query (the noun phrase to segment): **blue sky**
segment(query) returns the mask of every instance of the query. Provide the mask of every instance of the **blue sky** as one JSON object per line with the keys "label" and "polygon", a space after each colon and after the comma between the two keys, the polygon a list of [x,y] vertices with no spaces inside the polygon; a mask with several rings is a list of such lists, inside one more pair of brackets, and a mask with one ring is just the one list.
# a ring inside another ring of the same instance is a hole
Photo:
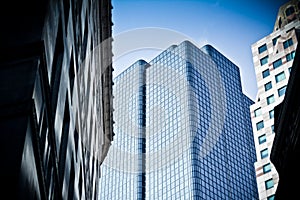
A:
{"label": "blue sky", "polygon": [[[112,0],[113,10],[113,36],[119,36],[128,31],[150,27],[154,27],[176,31],[192,39],[195,44],[200,47],[206,44],[211,44],[240,68],[242,84],[244,93],[254,100],[256,98],[257,88],[254,68],[252,60],[251,45],[257,41],[271,33],[277,16],[278,8],[287,0],[249,0],[245,1],[231,0]],[[130,52],[125,55],[114,57],[115,76],[128,67],[138,59],[144,59],[148,62],[162,50],[145,49]],[[173,43],[167,44],[172,45]]]}

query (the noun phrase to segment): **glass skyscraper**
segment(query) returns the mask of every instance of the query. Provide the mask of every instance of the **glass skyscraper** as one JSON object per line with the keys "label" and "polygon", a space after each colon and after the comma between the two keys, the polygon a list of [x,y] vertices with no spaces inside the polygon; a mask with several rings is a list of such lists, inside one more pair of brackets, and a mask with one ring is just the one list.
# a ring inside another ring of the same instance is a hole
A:
{"label": "glass skyscraper", "polygon": [[249,108],[253,103],[242,91],[239,68],[209,44],[199,49],[187,40],[177,45],[171,46],[148,63],[142,60],[136,62],[116,78],[113,92],[114,96],[115,137],[102,169],[102,177],[100,181],[100,199],[240,199],[258,199],[254,166],[256,159]]}

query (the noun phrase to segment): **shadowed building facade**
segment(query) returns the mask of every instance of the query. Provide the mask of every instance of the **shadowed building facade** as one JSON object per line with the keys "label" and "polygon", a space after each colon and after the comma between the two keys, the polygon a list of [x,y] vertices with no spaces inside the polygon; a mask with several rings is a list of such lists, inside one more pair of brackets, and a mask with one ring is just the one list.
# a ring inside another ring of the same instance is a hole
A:
{"label": "shadowed building facade", "polygon": [[241,84],[239,68],[209,44],[200,49],[188,41],[184,41],[178,45],[171,46],[160,54],[149,63],[139,60],[114,79],[114,97],[115,137],[107,157],[102,166],[102,176],[100,184],[100,199],[106,198],[111,199],[258,199],[253,163],[256,159],[250,117],[249,106],[254,102],[243,94]]}
{"label": "shadowed building facade", "polygon": [[1,188],[1,195],[13,199],[98,199],[98,183],[100,176],[100,166],[106,155],[113,137],[112,104],[112,91],[111,8],[111,2],[107,0],[100,1],[92,0],[87,1],[79,0],[39,0],[21,1],[16,0],[1,4],[1,39],[0,80],[0,146],[1,164],[0,168]]}

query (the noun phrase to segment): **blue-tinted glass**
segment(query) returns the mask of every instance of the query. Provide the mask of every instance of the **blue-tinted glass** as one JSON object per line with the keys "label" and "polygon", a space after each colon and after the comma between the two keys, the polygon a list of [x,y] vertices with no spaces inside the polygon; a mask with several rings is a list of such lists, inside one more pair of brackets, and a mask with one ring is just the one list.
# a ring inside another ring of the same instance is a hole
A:
{"label": "blue-tinted glass", "polygon": [[257,130],[262,130],[260,129],[264,128],[264,123],[265,122],[261,121],[256,124]]}
{"label": "blue-tinted glass", "polygon": [[265,184],[266,189],[269,189],[273,187],[274,185],[273,179],[270,179],[266,181]]}
{"label": "blue-tinted glass", "polygon": [[293,41],[292,38],[288,39],[287,41],[283,42],[284,49],[288,48],[288,47],[293,45]]}
{"label": "blue-tinted glass", "polygon": [[270,75],[269,69],[266,70],[262,72],[263,78],[264,78]]}
{"label": "blue-tinted glass", "polygon": [[290,67],[288,69],[290,74],[292,67]]}
{"label": "blue-tinted glass", "polygon": [[271,126],[272,133],[274,133],[274,125]]}
{"label": "blue-tinted glass", "polygon": [[269,111],[269,115],[270,119],[274,118],[274,110],[270,110],[272,111]]}
{"label": "blue-tinted glass", "polygon": [[259,116],[263,113],[261,113],[261,108],[257,108],[259,109],[254,110],[254,113],[255,117]]}
{"label": "blue-tinted glass", "polygon": [[266,142],[266,135],[264,134],[262,135],[258,138],[259,142],[259,144],[261,144],[265,142]]}
{"label": "blue-tinted glass", "polygon": [[263,166],[263,172],[266,173],[267,173],[271,171],[271,164],[269,163]]}
{"label": "blue-tinted glass", "polygon": [[267,97],[267,103],[268,105],[275,102],[275,100],[274,95],[270,95],[272,96]]}
{"label": "blue-tinted glass", "polygon": [[277,41],[280,36],[277,37],[272,40],[273,44],[273,47],[275,45]]}
{"label": "blue-tinted glass", "polygon": [[273,195],[268,197],[267,196],[267,200],[275,200],[275,195]]}
{"label": "blue-tinted glass", "polygon": [[260,58],[260,62],[261,66],[267,63],[268,63],[268,56],[265,57],[261,59]]}
{"label": "blue-tinted glass", "polygon": [[258,48],[259,53],[261,53],[267,50],[267,48],[266,44],[263,45]]}
{"label": "blue-tinted glass", "polygon": [[286,90],[286,87],[288,86],[283,86],[285,87],[280,87],[282,88],[278,89],[278,94],[279,96],[283,96],[285,94]]}
{"label": "blue-tinted glass", "polygon": [[268,149],[267,148],[265,149],[260,152],[261,154],[261,159],[268,157]]}
{"label": "blue-tinted glass", "polygon": [[273,83],[270,82],[266,83],[264,87],[265,87],[265,91],[267,91],[271,89],[272,88],[272,84]]}
{"label": "blue-tinted glass", "polygon": [[285,73],[283,72],[280,73],[275,76],[275,79],[277,83],[285,79],[286,77],[285,78]]}
{"label": "blue-tinted glass", "polygon": [[282,65],[282,61],[283,60],[279,59],[274,62],[273,63],[273,68],[275,69]]}
{"label": "blue-tinted glass", "polygon": [[292,60],[295,56],[295,51],[292,51],[291,54]]}

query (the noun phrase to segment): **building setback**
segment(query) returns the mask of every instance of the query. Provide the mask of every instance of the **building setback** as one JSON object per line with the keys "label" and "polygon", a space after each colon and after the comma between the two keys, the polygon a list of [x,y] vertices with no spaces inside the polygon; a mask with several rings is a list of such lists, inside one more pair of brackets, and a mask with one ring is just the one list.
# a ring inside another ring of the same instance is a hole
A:
{"label": "building setback", "polygon": [[100,167],[106,155],[113,137],[112,118],[112,85],[111,12],[112,6],[109,0],[98,1],[94,0],[85,1],[81,0],[32,0],[28,1],[13,1],[2,3],[0,22],[1,26],[0,89],[0,128],[1,164],[0,168],[1,184],[1,195],[10,199],[98,199],[98,183],[100,176]]}
{"label": "building setback", "polygon": [[258,191],[260,200],[271,200],[275,198],[275,192],[278,185],[279,178],[276,170],[270,161],[270,157],[273,141],[275,136],[274,131],[274,107],[281,103],[284,98],[285,93],[293,62],[298,41],[296,34],[296,30],[300,25],[299,19],[300,13],[300,5],[298,0],[293,0],[281,6],[278,13],[273,32],[252,45],[253,62],[254,64],[258,88],[258,92],[255,103],[250,108],[253,132],[256,149],[257,162],[255,164]]}
{"label": "building setback", "polygon": [[103,164],[100,186],[100,199],[106,198],[111,199],[258,199],[255,175],[253,164],[256,160],[249,108],[253,101],[243,94],[241,84],[239,68],[209,44],[199,49],[187,40],[177,45],[171,46],[160,54],[149,63],[139,60],[114,79],[114,95],[115,139]]}

